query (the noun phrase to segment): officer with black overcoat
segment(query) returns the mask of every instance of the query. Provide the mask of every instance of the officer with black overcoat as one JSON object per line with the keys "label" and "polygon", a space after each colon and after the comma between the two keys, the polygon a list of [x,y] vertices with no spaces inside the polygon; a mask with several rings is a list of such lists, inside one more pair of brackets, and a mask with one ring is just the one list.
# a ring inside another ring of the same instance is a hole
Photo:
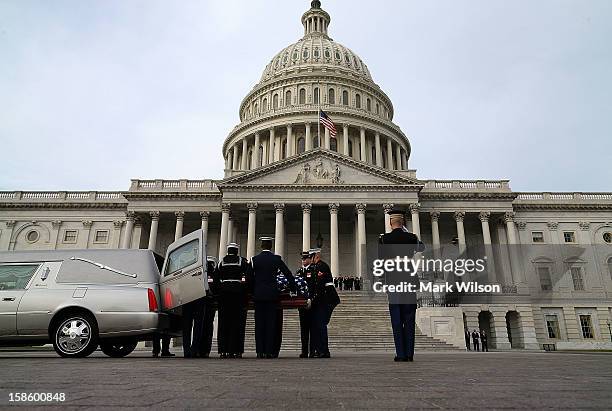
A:
{"label": "officer with black overcoat", "polygon": [[483,352],[488,352],[488,338],[486,333],[485,330],[481,330],[480,333],[481,348]]}
{"label": "officer with black overcoat", "polygon": [[[416,303],[416,293],[409,292],[395,293],[388,293],[390,315],[396,351],[395,361],[413,361],[414,354]],[[403,210],[394,209],[388,212],[392,231],[379,237],[379,251],[379,256],[385,259],[394,258],[398,256],[412,258],[416,252],[422,252],[425,248],[423,244],[415,234],[408,231],[405,227],[405,219]],[[419,283],[418,278],[414,272],[414,265],[411,272],[390,272],[385,275],[386,283],[398,284],[404,281],[412,284],[417,288]]]}
{"label": "officer with black overcoat", "polygon": [[280,296],[277,280],[277,276],[280,272],[286,276],[291,291],[295,291],[296,287],[293,275],[280,256],[273,254],[272,250],[273,237],[261,237],[261,252],[251,258],[251,268],[253,299],[255,306],[255,334],[257,358],[273,358],[277,352],[275,340],[277,339],[278,315]]}
{"label": "officer with black overcoat", "polygon": [[314,291],[312,301],[312,322],[314,330],[315,340],[315,358],[330,358],[330,353],[328,343],[328,332],[327,328],[331,318],[334,308],[341,302],[334,286],[331,270],[328,264],[321,259],[321,249],[312,249],[310,252],[312,259],[311,272],[314,277]]}
{"label": "officer with black overcoat", "polygon": [[314,342],[310,335],[312,328],[312,317],[311,302],[310,298],[312,297],[311,293],[314,288],[314,277],[312,274],[310,269],[312,258],[308,251],[304,251],[301,256],[302,266],[296,271],[295,276],[303,278],[308,288],[309,295],[305,296],[307,299],[307,306],[298,309],[300,322],[301,350],[300,358],[308,358],[309,356],[314,356]]}
{"label": "officer with black overcoat", "polygon": [[249,276],[250,266],[246,259],[238,255],[239,247],[237,243],[230,243],[227,247],[227,255],[220,261],[217,269],[219,322],[217,331],[218,351],[221,358],[241,358],[244,351],[244,338],[247,312],[246,301],[248,287],[247,280]]}
{"label": "officer with black overcoat", "polygon": [[217,309],[218,283],[217,279],[218,277],[217,264],[216,257],[207,257],[207,278],[209,289],[206,295],[203,299],[204,303],[204,309],[202,331],[202,335],[199,356],[202,358],[208,358],[212,348],[212,343],[214,332],[214,320]]}

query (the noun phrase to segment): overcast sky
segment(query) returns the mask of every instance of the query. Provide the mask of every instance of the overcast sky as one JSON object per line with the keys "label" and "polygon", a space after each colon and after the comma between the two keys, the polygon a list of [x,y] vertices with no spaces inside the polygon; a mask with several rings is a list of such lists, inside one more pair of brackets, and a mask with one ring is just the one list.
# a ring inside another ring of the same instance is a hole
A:
{"label": "overcast sky", "polygon": [[[238,121],[238,104],[258,80],[266,64],[277,52],[303,35],[300,17],[309,7],[310,1],[202,0],[161,1],[147,0],[0,0],[0,190],[127,190],[130,178],[223,178],[222,142]],[[395,120],[413,144],[409,166],[423,179],[509,179],[515,191],[612,191],[612,0],[322,0],[323,8],[331,14],[330,37],[355,51],[368,66],[376,83],[390,96],[395,108]]]}

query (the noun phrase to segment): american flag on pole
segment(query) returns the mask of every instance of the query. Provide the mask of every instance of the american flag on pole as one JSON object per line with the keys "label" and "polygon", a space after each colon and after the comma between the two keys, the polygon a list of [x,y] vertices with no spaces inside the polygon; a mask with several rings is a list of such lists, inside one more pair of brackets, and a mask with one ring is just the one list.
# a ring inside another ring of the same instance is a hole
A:
{"label": "american flag on pole", "polygon": [[322,125],[327,129],[328,129],[331,137],[336,137],[337,133],[337,131],[334,123],[333,122],[324,111],[320,110],[320,116],[319,120]]}

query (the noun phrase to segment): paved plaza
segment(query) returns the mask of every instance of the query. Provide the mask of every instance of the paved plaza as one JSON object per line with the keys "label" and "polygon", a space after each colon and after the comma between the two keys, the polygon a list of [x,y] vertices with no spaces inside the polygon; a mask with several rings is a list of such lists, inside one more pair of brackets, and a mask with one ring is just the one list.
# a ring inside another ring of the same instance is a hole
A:
{"label": "paved plaza", "polygon": [[[151,359],[142,351],[124,359],[110,359],[97,353],[90,358],[78,360],[59,359],[53,352],[0,352],[0,407],[9,406],[9,393],[28,392],[66,393],[66,401],[62,403],[45,403],[40,406],[169,408],[289,408],[293,409],[382,408],[507,408],[536,409],[547,408],[609,408],[612,404],[612,353],[560,353],[526,352],[469,353],[420,353],[413,363],[396,363],[386,354],[337,353],[331,360],[298,359],[294,353],[284,353],[279,360],[258,360],[251,357],[240,360],[200,359]],[[27,403],[28,409],[37,404]]]}

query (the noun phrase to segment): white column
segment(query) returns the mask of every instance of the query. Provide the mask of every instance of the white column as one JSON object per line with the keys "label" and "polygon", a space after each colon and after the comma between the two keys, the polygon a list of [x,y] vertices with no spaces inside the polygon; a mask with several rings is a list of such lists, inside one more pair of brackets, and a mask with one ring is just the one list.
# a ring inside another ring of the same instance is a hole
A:
{"label": "white column", "polygon": [[284,233],[284,211],[285,205],[282,203],[275,203],[274,206],[276,215],[275,224],[275,248],[274,253],[282,257],[283,257]]}
{"label": "white column", "polygon": [[495,283],[497,282],[494,257],[490,232],[489,221],[491,212],[486,211],[481,211],[479,214],[479,218],[481,223],[485,253],[487,260],[488,281],[491,283]]}
{"label": "white column", "polygon": [[397,170],[402,170],[402,166],[401,151],[401,147],[398,143],[396,146],[396,159],[395,159],[397,163]]}
{"label": "white column", "polygon": [[130,248],[135,249],[139,249],[140,247],[140,243],[142,231],[142,222],[138,216],[135,220],[133,234],[131,243]]}
{"label": "white column", "polygon": [[479,218],[481,222],[482,231],[483,237],[483,243],[486,245],[491,245],[491,240],[489,224],[490,212],[486,211],[483,211],[479,213]]}
{"label": "white column", "polygon": [[248,162],[247,164],[248,156],[248,144],[247,137],[244,137],[242,141],[242,151],[241,166],[241,170],[247,170],[247,168]]}
{"label": "white column", "polygon": [[328,206],[330,214],[330,249],[331,253],[330,258],[332,275],[335,277],[339,275],[339,255],[338,232],[338,217],[339,203],[330,203]]}
{"label": "white column", "polygon": [[345,156],[349,156],[349,125],[344,123],[343,128],[343,153]]}
{"label": "white column", "polygon": [[260,137],[259,132],[255,133],[255,138],[253,152],[251,169],[255,169],[259,167],[260,161],[260,149],[259,151],[260,143]]}
{"label": "white column", "polygon": [[414,204],[410,204],[409,208],[411,213],[412,225],[412,230],[415,235],[420,239],[421,235],[420,230],[420,224],[419,215],[420,205],[417,203],[412,203]]}
{"label": "white column", "polygon": [[[59,237],[60,229],[62,224],[62,220],[54,220],[51,222],[52,228],[52,233],[50,241],[53,246],[53,249],[57,249]],[[119,239],[122,222],[120,222],[119,229],[120,230],[116,230],[117,226],[116,225],[117,222],[115,220],[115,231],[112,237],[112,242],[115,243],[112,248],[118,248],[118,242],[115,241]],[[9,239],[12,234],[12,229],[7,232]],[[9,222],[7,222],[7,229],[9,226]]]}
{"label": "white column", "polygon": [[[124,222],[121,220],[117,220],[113,221],[113,223],[114,228],[111,246],[112,249],[117,249],[121,248],[120,242],[121,230],[122,227]],[[59,221],[58,230],[59,230],[59,225],[61,225],[61,221]],[[56,244],[55,248],[57,249],[57,237],[56,240]],[[59,235],[59,231],[58,232]]]}
{"label": "white column", "polygon": [[262,145],[263,149],[262,156],[262,165],[264,166],[268,164],[268,158],[269,160],[268,151],[269,144],[264,142]]}
{"label": "white column", "polygon": [[432,244],[435,258],[439,258],[440,246],[439,221],[440,212],[436,211],[431,211],[430,214],[431,219],[432,235]]}
{"label": "white column", "polygon": [[247,259],[249,259],[255,255],[256,233],[256,220],[258,204],[255,202],[247,203],[248,213],[248,221],[247,244]]}
{"label": "white column", "polygon": [[514,222],[514,213],[510,212],[506,212],[504,216],[504,222],[506,223],[508,242],[509,245],[516,245],[517,243],[515,227]]}
{"label": "white column", "polygon": [[510,260],[513,283],[518,284],[522,283],[520,264],[519,258],[517,254],[517,240],[515,228],[515,223],[514,219],[515,215],[513,212],[506,212],[504,215],[504,221],[506,225],[507,238],[509,251],[509,256]]}
{"label": "white column", "polygon": [[237,144],[234,144],[233,149],[233,153],[232,166],[232,170],[237,170],[238,168],[238,151]]}
{"label": "white column", "polygon": [[385,221],[385,232],[388,233],[392,231],[392,229],[390,223],[390,216],[388,213],[393,209],[394,205],[395,204],[389,203],[385,203],[387,204],[383,204],[384,215]]}
{"label": "white column", "polygon": [[221,220],[220,238],[219,247],[219,260],[225,256],[227,245],[228,240],[227,237],[229,221],[229,216],[231,208],[231,203],[222,203],[221,206],[222,211]]}
{"label": "white column", "polygon": [[303,236],[302,241],[303,245],[302,247],[303,251],[308,251],[310,248],[310,219],[312,207],[312,204],[308,203],[302,203],[301,206],[303,214]]}
{"label": "white column", "polygon": [[158,229],[160,215],[159,211],[150,211],[151,223],[148,247],[149,250],[155,251],[157,241]]}
{"label": "white column", "polygon": [[235,232],[234,225],[234,219],[231,213],[230,213],[228,221],[227,232],[227,244],[237,241],[234,237]]}
{"label": "white column", "polygon": [[268,164],[270,164],[274,162],[275,135],[275,129],[270,127],[269,132],[269,142],[268,157],[269,159]]}
{"label": "white column", "polygon": [[387,168],[390,170],[394,170],[394,164],[393,145],[392,140],[391,138],[387,138]]}
{"label": "white column", "polygon": [[292,130],[292,125],[288,123],[287,128],[287,157],[292,157],[295,153],[295,147],[294,136]]}
{"label": "white column", "polygon": [[325,127],[324,135],[325,141],[325,149],[329,150],[331,146],[330,143],[330,136],[329,129]]}
{"label": "white column", "polygon": [[184,214],[186,214],[182,211],[178,211],[174,213],[176,217],[175,236],[175,241],[179,239],[183,236],[183,230]]}
{"label": "white column", "polygon": [[305,151],[309,151],[312,150],[312,145],[311,128],[311,124],[309,123],[305,123]]}
{"label": "white column", "polygon": [[357,251],[359,258],[358,275],[361,276],[365,271],[364,264],[367,264],[365,260],[366,238],[366,226],[365,217],[367,204],[361,203],[356,205],[357,213],[359,247]]}
{"label": "white column", "polygon": [[83,226],[86,231],[85,242],[85,247],[83,248],[89,248],[89,246],[91,235],[91,230],[93,223],[93,222],[89,220],[84,220],[86,221],[82,221]]}
{"label": "white column", "polygon": [[365,128],[361,126],[360,131],[360,160],[364,162],[367,162],[366,140]]}
{"label": "white column", "polygon": [[461,253],[465,252],[466,248],[466,243],[464,227],[463,223],[465,216],[465,212],[461,211],[454,212],[454,218],[456,222],[458,242],[459,246],[459,252]]}
{"label": "white column", "polygon": [[123,239],[121,246],[122,249],[126,249],[130,248],[135,219],[135,213],[132,211],[128,211],[126,214],[126,220],[127,222],[125,231]]}
{"label": "white column", "polygon": [[381,148],[380,135],[377,131],[375,134],[375,142],[376,160],[376,164],[378,167],[382,167],[382,161]]}

